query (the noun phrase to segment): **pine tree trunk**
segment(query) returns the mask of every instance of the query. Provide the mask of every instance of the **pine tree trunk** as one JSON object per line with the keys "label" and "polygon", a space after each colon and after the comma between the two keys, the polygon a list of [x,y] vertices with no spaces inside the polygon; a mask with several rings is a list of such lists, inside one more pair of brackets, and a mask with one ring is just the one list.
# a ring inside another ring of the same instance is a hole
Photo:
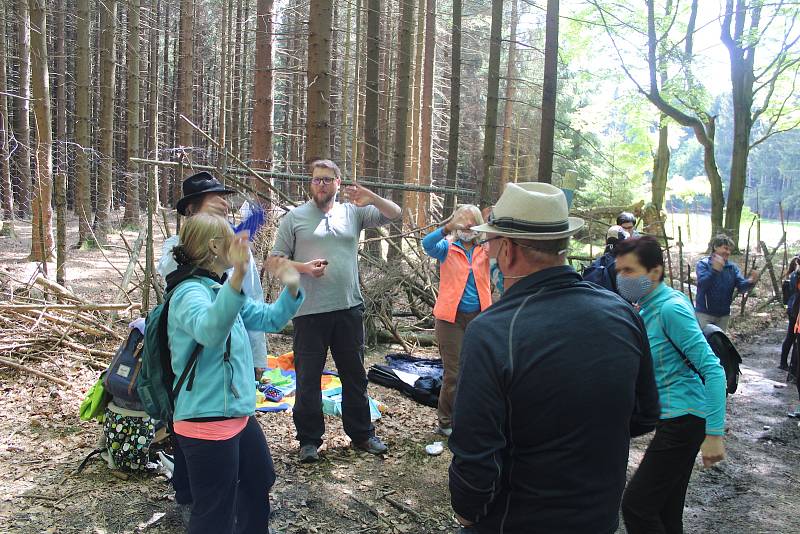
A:
{"label": "pine tree trunk", "polygon": [[241,153],[240,139],[241,109],[242,63],[246,60],[242,48],[242,0],[237,0],[236,7],[234,58],[231,117],[230,142],[232,149],[232,153],[238,157]]}
{"label": "pine tree trunk", "polygon": [[[257,168],[271,169],[272,165],[273,137],[274,130],[273,121],[274,105],[273,94],[273,60],[272,43],[273,25],[272,21],[274,4],[273,0],[258,0],[257,7],[254,78],[253,99],[253,127],[251,160]],[[263,184],[256,183],[256,188],[264,193],[268,192]]]}
{"label": "pine tree trunk", "polygon": [[45,7],[45,0],[30,0],[31,58],[31,79],[34,119],[37,134],[35,155],[36,165],[36,178],[33,190],[34,194],[32,205],[32,235],[30,261],[46,262],[51,258],[53,246],[52,225],[52,133],[50,105],[49,75],[47,45],[47,31]]}
{"label": "pine tree trunk", "polygon": [[0,231],[0,235],[15,236],[14,221],[14,203],[10,169],[11,163],[9,152],[9,141],[14,133],[10,131],[8,100],[6,93],[10,92],[7,84],[6,67],[7,50],[6,43],[6,5],[2,4],[0,8],[0,142],[0,189],[0,206],[2,213],[2,219]]}
{"label": "pine tree trunk", "polygon": [[16,0],[16,7],[18,39],[17,60],[18,84],[17,93],[19,97],[14,99],[15,111],[14,115],[15,123],[14,131],[17,142],[17,148],[15,160],[17,173],[16,188],[16,206],[20,217],[25,217],[31,213],[31,189],[32,185],[31,170],[31,158],[30,149],[31,145],[30,124],[31,70],[30,61],[30,29],[28,0]]}
{"label": "pine tree trunk", "polygon": [[105,0],[100,10],[100,29],[101,33],[100,44],[101,67],[100,72],[100,92],[99,143],[98,148],[100,163],[97,181],[97,205],[94,228],[94,234],[99,245],[106,244],[110,223],[110,213],[112,201],[112,186],[114,155],[114,122],[116,51],[116,42],[115,38],[117,5],[116,0]]}
{"label": "pine tree trunk", "polygon": [[511,172],[511,141],[513,114],[513,105],[515,97],[516,55],[517,24],[518,22],[518,0],[512,0],[511,26],[509,48],[507,60],[506,91],[506,97],[504,105],[504,113],[502,151],[502,165],[500,185],[501,193],[509,180]]}
{"label": "pine tree trunk", "polygon": [[[421,107],[422,77],[422,70],[425,30],[425,0],[419,0],[416,13],[417,17],[416,33],[415,34],[414,63],[409,123],[408,145],[408,162],[406,169],[405,183],[417,184],[419,180],[419,147]],[[406,218],[409,223],[416,221],[419,194],[415,192],[405,192],[405,210],[411,219]]]}
{"label": "pine tree trunk", "polygon": [[352,3],[348,2],[345,17],[344,45],[343,56],[341,95],[342,119],[341,131],[342,133],[339,139],[339,157],[340,161],[339,165],[344,176],[349,176],[348,169],[348,153],[347,148],[349,139],[351,134],[350,129],[350,108],[349,104],[350,76],[351,33],[352,11]]}
{"label": "pine tree trunk", "polygon": [[54,185],[54,198],[56,209],[56,282],[64,285],[66,277],[66,250],[67,174],[68,170],[66,149],[67,143],[66,102],[66,63],[65,44],[66,34],[65,27],[64,0],[55,0],[53,18],[54,22],[55,56],[54,60],[55,72],[54,80],[56,85],[55,91],[56,113],[56,145],[53,181]]}
{"label": "pine tree trunk", "polygon": [[[399,28],[396,88],[396,108],[393,163],[393,182],[402,183],[405,168],[406,156],[408,111],[409,105],[409,94],[411,86],[411,79],[412,41],[414,6],[412,2],[401,2],[401,19]],[[404,212],[403,192],[398,190],[393,190],[393,199]],[[399,234],[402,230],[402,222],[394,222],[391,228],[392,234]],[[389,249],[389,260],[393,259],[397,254],[393,247]],[[400,245],[400,238],[395,238],[395,244]]]}
{"label": "pine tree trunk", "polygon": [[[180,7],[179,54],[177,69],[178,73],[176,113],[176,119],[177,144],[185,150],[193,146],[192,130],[189,124],[178,116],[183,115],[192,120],[194,116],[193,109],[193,89],[194,71],[193,64],[194,42],[194,0],[181,0]],[[184,176],[176,176],[173,193],[175,202],[181,197],[181,182]]]}
{"label": "pine tree trunk", "polygon": [[[159,46],[160,0],[150,0],[151,24],[149,34],[148,94],[148,103],[147,110],[148,114],[147,127],[148,153],[153,155],[154,159],[158,159],[159,143],[158,133],[159,128]],[[159,168],[152,164],[148,170],[148,182],[147,198],[149,204],[151,200],[156,209],[161,204],[159,196]]]}
{"label": "pine tree trunk", "polygon": [[140,0],[128,0],[128,9],[127,62],[127,105],[126,194],[126,202],[122,224],[138,228],[140,216],[140,178],[138,165],[130,161],[131,158],[140,156],[140,59]]}
{"label": "pine tree trunk", "polygon": [[368,0],[366,50],[367,48],[366,87],[364,118],[364,137],[365,147],[364,151],[365,167],[365,175],[373,177],[379,176],[380,162],[380,144],[378,132],[379,96],[380,28],[381,0]]}
{"label": "pine tree trunk", "polygon": [[[422,93],[420,147],[419,152],[419,184],[426,186],[431,184],[433,110],[433,94],[436,28],[436,0],[427,0],[425,34],[425,46],[423,72],[423,86]],[[418,201],[417,226],[421,227],[426,224],[430,208],[430,194],[420,192],[417,196]]]}
{"label": "pine tree trunk", "polygon": [[248,103],[252,102],[251,87],[245,80],[250,80],[250,74],[249,68],[251,55],[250,50],[251,39],[249,39],[250,31],[250,0],[245,0],[244,11],[244,21],[242,49],[242,66],[240,76],[240,106],[244,108],[241,112],[241,117],[238,124],[238,150],[240,155],[249,154],[251,149],[251,136],[249,135],[252,116],[252,109]]}
{"label": "pine tree trunk", "polygon": [[91,232],[90,221],[92,213],[90,166],[92,142],[91,130],[92,108],[91,97],[92,93],[90,40],[91,36],[91,23],[90,0],[76,0],[76,45],[75,68],[75,175],[75,212],[78,218],[78,246],[84,246],[91,242]]}
{"label": "pine tree trunk", "polygon": [[330,46],[332,19],[332,9],[331,0],[311,0],[309,18],[307,93],[306,141],[305,155],[307,160],[318,158],[328,159],[330,155],[330,127],[329,120],[330,112],[329,108],[330,96]]}
{"label": "pine tree trunk", "polygon": [[547,11],[545,47],[545,59],[543,81],[541,131],[539,157],[538,181],[547,183],[551,183],[553,170],[553,156],[554,144],[557,79],[559,15],[559,0],[547,0]]}
{"label": "pine tree trunk", "polygon": [[[452,5],[451,61],[450,98],[450,107],[447,168],[445,185],[449,188],[455,188],[457,180],[459,139],[460,111],[461,63],[461,40],[462,0],[453,0]],[[456,199],[454,194],[448,192],[445,197],[442,217],[447,217],[452,214],[455,208]]]}
{"label": "pine tree trunk", "polygon": [[223,0],[221,4],[222,13],[221,36],[221,46],[219,72],[219,84],[218,117],[218,141],[219,145],[218,162],[218,167],[224,167],[223,163],[226,159],[225,151],[226,143],[226,123],[227,119],[226,112],[227,81],[228,65],[228,6],[231,0]]}
{"label": "pine tree trunk", "polygon": [[[163,92],[162,101],[160,107],[166,115],[163,122],[163,126],[166,132],[163,142],[166,147],[174,147],[173,140],[175,131],[173,101],[172,97],[175,85],[170,83],[170,27],[171,23],[170,12],[171,1],[166,1],[164,4],[164,41],[162,71],[162,82]],[[170,181],[175,174],[173,170],[165,170],[161,173],[160,186],[160,196],[161,202],[164,206],[173,205],[170,196]],[[159,153],[155,152],[151,156],[159,159]]]}
{"label": "pine tree trunk", "polygon": [[480,194],[480,207],[484,208],[492,204],[494,179],[493,175],[494,171],[497,137],[496,139],[499,84],[499,78],[501,47],[503,6],[503,0],[492,0],[492,16],[488,72],[488,81],[486,114],[483,151],[483,170]]}

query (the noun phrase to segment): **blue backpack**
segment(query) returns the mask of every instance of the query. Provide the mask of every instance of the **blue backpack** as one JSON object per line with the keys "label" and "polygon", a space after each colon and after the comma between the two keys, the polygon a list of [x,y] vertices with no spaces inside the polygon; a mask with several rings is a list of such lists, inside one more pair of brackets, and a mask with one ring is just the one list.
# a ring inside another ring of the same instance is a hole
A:
{"label": "blue backpack", "polygon": [[111,394],[116,405],[127,410],[144,411],[137,390],[137,383],[141,368],[141,356],[143,336],[137,328],[132,328],[127,338],[117,350],[107,370],[102,378],[105,391]]}
{"label": "blue backpack", "polygon": [[616,293],[617,292],[616,273],[616,257],[610,253],[605,253],[597,259],[588,267],[584,270],[582,275],[584,280],[601,286]]}

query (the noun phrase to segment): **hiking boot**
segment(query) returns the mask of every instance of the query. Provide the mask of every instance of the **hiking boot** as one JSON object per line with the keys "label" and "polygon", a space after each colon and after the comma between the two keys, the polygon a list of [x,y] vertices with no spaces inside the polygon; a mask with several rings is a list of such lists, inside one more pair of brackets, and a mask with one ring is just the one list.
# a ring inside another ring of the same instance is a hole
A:
{"label": "hiking boot", "polygon": [[386,445],[376,436],[371,436],[368,440],[359,443],[353,442],[352,446],[357,449],[362,450],[371,454],[377,455],[385,453],[388,449]]}
{"label": "hiking boot", "polygon": [[437,434],[446,437],[450,437],[452,433],[452,428],[450,427],[442,427],[441,425],[437,425],[435,432]]}
{"label": "hiking boot", "polygon": [[299,456],[299,463],[311,463],[319,461],[318,447],[312,444],[307,444],[300,447]]}

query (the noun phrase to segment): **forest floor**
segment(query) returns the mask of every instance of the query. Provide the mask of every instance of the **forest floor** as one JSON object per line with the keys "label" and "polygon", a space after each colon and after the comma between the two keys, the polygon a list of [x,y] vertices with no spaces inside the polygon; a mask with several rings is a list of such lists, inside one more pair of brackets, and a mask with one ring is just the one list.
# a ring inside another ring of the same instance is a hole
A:
{"label": "forest floor", "polygon": [[[31,367],[69,381],[70,387],[62,387],[36,376],[0,366],[0,531],[12,533],[181,533],[170,486],[163,477],[139,475],[122,479],[99,460],[92,460],[80,475],[74,473],[84,457],[94,448],[101,429],[96,423],[80,421],[76,413],[85,393],[99,373],[55,354],[50,361],[28,363]],[[339,419],[326,416],[327,433],[321,463],[300,466],[296,461],[297,446],[290,414],[282,413],[257,414],[269,441],[278,477],[271,494],[273,517],[270,525],[281,533],[434,533],[456,531],[447,488],[448,451],[434,458],[425,454],[424,446],[440,438],[433,434],[435,411],[381,386],[369,385],[369,394],[389,407],[376,429],[390,447],[388,455],[377,457],[351,450]],[[778,310],[739,321],[733,337],[745,359],[739,392],[728,398],[727,461],[706,471],[698,466],[689,487],[685,517],[685,532],[766,533],[800,532],[800,422],[785,415],[798,406],[796,389],[784,383],[785,374],[775,368],[786,323]],[[109,291],[109,280],[121,279],[109,261],[123,272],[129,258],[117,234],[111,234],[112,247],[105,250],[106,259],[99,250],[70,251],[66,284],[84,298],[109,303],[118,290]],[[20,280],[28,280],[35,267],[26,260],[30,243],[30,226],[18,222],[19,240],[0,236],[0,269]],[[633,440],[628,472],[635,470],[650,436]],[[383,355],[397,349],[381,345],[368,351],[367,365],[383,361]],[[286,336],[270,336],[273,353],[289,349],[292,341]],[[420,350],[419,356],[436,354],[434,349]],[[70,226],[70,242],[76,242],[75,227]],[[118,322],[119,332],[125,331],[124,321]],[[107,342],[104,348],[114,350],[114,342]],[[137,232],[128,232],[131,243]]]}

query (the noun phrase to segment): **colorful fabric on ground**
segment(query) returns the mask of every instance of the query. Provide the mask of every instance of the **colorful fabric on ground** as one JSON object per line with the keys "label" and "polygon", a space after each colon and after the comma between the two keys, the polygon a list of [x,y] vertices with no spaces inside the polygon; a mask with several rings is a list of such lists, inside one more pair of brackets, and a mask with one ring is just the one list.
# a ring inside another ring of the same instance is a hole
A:
{"label": "colorful fabric on ground", "polygon": [[[256,390],[256,411],[273,412],[292,410],[295,400],[296,378],[293,352],[278,356],[268,356],[267,367],[262,376],[262,381],[266,380],[282,392],[284,396],[279,402],[273,402],[265,399],[264,394]],[[321,377],[321,384],[323,413],[330,415],[341,416],[341,397],[342,387],[341,380],[335,372],[325,370]],[[381,417],[381,405],[370,397],[370,404],[372,421]]]}

